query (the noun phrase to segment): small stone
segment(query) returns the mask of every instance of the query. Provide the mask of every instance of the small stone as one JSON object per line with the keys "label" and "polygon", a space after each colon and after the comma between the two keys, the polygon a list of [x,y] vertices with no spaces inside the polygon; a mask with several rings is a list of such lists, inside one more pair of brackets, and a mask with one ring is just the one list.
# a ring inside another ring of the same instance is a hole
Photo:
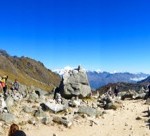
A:
{"label": "small stone", "polygon": [[127,122],[126,124],[125,122],[125,126],[128,126]]}
{"label": "small stone", "polygon": [[131,126],[130,130],[134,129],[132,128]]}
{"label": "small stone", "polygon": [[142,118],[141,117],[137,117],[136,120],[141,120]]}

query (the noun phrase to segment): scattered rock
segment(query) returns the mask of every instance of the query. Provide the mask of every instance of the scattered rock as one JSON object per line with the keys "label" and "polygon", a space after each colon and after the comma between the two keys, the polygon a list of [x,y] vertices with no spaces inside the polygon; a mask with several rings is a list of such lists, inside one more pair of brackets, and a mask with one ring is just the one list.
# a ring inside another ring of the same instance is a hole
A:
{"label": "scattered rock", "polygon": [[78,113],[82,114],[86,114],[91,117],[95,117],[100,116],[104,113],[103,112],[96,109],[92,108],[88,106],[82,106],[80,107],[79,108]]}
{"label": "scattered rock", "polygon": [[54,116],[53,119],[53,121],[59,124],[63,124],[64,126],[69,127],[72,125],[72,121],[62,117]]}
{"label": "scattered rock", "polygon": [[41,105],[43,110],[44,107],[44,109],[48,109],[54,112],[54,113],[58,113],[58,112],[66,110],[68,107],[67,106],[62,104],[58,104],[54,102],[53,103],[47,102],[46,102]]}
{"label": "scattered rock", "polygon": [[142,120],[142,118],[141,117],[137,117],[136,120]]}

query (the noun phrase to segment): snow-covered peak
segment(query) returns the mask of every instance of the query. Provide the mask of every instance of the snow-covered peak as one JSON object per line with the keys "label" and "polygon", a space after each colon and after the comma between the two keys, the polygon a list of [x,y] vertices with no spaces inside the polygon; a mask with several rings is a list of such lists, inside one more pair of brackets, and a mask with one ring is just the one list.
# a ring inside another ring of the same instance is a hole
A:
{"label": "snow-covered peak", "polygon": [[119,73],[115,70],[111,72],[108,73],[112,74]]}
{"label": "snow-covered peak", "polygon": [[74,69],[75,68],[69,67],[71,66],[67,66],[62,69],[58,69],[52,70],[55,72],[59,74],[60,75],[62,75],[67,72]]}
{"label": "snow-covered peak", "polygon": [[104,72],[100,69],[94,70],[98,73],[100,73]]}
{"label": "snow-covered peak", "polygon": [[98,70],[86,70],[86,72],[93,72],[94,73],[95,72],[99,74],[100,73],[101,73],[105,72],[100,69],[96,69]]}

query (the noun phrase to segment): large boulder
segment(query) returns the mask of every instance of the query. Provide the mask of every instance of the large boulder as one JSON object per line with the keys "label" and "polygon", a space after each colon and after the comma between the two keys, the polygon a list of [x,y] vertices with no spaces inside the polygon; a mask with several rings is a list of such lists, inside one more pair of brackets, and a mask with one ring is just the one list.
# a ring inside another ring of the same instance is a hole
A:
{"label": "large boulder", "polygon": [[85,70],[84,70],[79,66],[77,69],[71,70],[65,73],[64,74],[62,78],[61,84],[60,84],[59,88],[61,95],[65,98],[71,98],[75,96],[80,96],[78,97],[82,98],[86,97],[91,94],[91,90],[88,80],[87,75]]}

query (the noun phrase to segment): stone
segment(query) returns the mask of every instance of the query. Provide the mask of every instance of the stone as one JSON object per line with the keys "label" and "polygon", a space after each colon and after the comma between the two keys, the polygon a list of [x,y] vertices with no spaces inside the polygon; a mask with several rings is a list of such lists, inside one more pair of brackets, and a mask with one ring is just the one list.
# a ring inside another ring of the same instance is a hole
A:
{"label": "stone", "polygon": [[52,120],[48,117],[46,117],[42,119],[41,122],[46,125],[51,123]]}
{"label": "stone", "polygon": [[11,123],[15,121],[16,119],[15,115],[8,113],[2,113],[4,114],[0,114],[0,120],[5,121],[7,123]]}
{"label": "stone", "polygon": [[84,98],[90,95],[91,94],[91,90],[87,76],[86,71],[84,70],[80,67],[76,68],[78,69],[71,70],[67,72],[63,75],[61,83],[59,87],[60,92],[62,96],[62,97],[67,98],[71,98],[75,96],[79,96],[80,98]]}
{"label": "stone", "polygon": [[31,107],[25,106],[24,105],[23,110],[25,113],[32,113],[34,111]]}
{"label": "stone", "polygon": [[30,93],[29,96],[28,101],[31,102],[36,102],[37,99],[39,99],[39,96],[34,92]]}
{"label": "stone", "polygon": [[149,105],[150,105],[150,99],[149,97],[146,101],[146,104]]}
{"label": "stone", "polygon": [[55,113],[66,110],[68,107],[66,105],[55,103],[46,102],[41,104],[43,105],[41,106],[45,107],[50,110],[54,112]]}
{"label": "stone", "polygon": [[79,107],[78,113],[83,114],[85,114],[91,117],[97,117],[102,115],[102,112],[96,109],[92,108],[88,106],[83,106]]}
{"label": "stone", "polygon": [[53,119],[53,121],[59,124],[63,124],[64,126],[69,127],[72,125],[72,121],[62,117],[54,116]]}
{"label": "stone", "polygon": [[35,117],[44,118],[46,117],[46,115],[42,109],[40,107],[39,109],[35,111],[34,115]]}

